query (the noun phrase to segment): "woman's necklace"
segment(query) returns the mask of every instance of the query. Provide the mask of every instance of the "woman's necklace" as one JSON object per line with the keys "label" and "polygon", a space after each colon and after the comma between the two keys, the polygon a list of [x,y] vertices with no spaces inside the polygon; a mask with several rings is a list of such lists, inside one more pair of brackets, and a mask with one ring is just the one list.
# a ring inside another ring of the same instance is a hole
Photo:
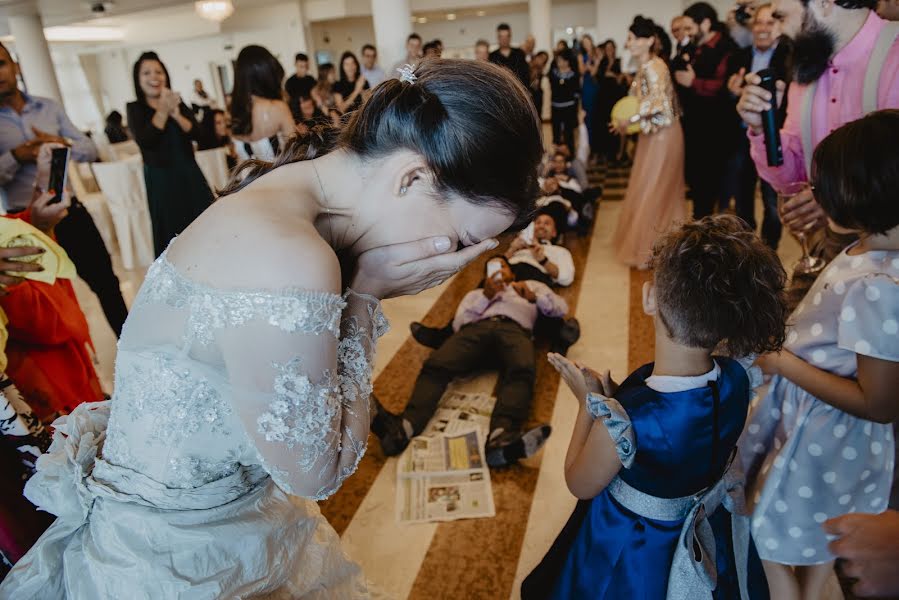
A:
{"label": "woman's necklace", "polygon": [[336,244],[336,240],[334,239],[332,218],[333,216],[326,200],[326,195],[321,178],[317,170],[314,160],[310,162],[310,163],[314,171],[322,193],[322,202],[325,207],[325,211],[328,217],[330,240],[332,244]]}

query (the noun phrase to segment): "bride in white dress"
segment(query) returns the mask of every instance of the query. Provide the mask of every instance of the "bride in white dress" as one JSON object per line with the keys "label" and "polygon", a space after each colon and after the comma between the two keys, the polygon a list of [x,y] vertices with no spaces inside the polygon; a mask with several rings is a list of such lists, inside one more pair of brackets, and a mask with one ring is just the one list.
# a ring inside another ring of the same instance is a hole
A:
{"label": "bride in white dress", "polygon": [[334,493],[355,470],[368,442],[372,357],[376,340],[387,327],[378,305],[381,298],[416,293],[441,282],[479,254],[495,246],[494,236],[526,219],[536,193],[536,170],[542,147],[537,116],[526,91],[508,71],[486,62],[433,60],[379,86],[341,132],[319,131],[289,145],[273,165],[252,164],[245,176],[180,235],[150,269],[129,316],[119,345],[112,401],[84,404],[57,422],[54,443],[25,489],[29,500],[59,517],[0,585],[0,598],[53,599],[359,598],[368,596],[363,575],[342,551],[339,539],[313,502]]}

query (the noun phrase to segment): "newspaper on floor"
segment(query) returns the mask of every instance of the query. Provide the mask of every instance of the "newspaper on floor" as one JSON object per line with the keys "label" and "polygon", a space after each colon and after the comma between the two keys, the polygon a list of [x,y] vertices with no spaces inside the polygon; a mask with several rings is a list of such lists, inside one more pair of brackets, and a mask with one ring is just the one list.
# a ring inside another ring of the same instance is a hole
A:
{"label": "newspaper on floor", "polygon": [[470,394],[450,391],[443,398],[440,405],[423,434],[413,439],[398,461],[397,472],[397,520],[402,523],[432,522],[496,516],[489,471],[484,453],[485,442],[495,398],[484,394]]}

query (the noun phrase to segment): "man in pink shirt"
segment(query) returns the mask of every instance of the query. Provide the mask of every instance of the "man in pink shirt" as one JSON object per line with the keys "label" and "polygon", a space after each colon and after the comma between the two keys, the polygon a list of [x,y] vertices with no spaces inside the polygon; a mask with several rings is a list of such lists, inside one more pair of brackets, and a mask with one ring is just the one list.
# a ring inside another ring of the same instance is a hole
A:
{"label": "man in pink shirt", "polygon": [[[899,27],[884,21],[874,12],[877,0],[804,0],[805,14],[802,29],[795,39],[794,59],[796,73],[787,95],[787,116],[781,135],[785,163],[778,167],[768,167],[760,114],[771,106],[772,96],[757,84],[760,80],[756,74],[748,74],[737,109],[748,128],[752,157],[762,178],[770,182],[775,189],[783,189],[788,183],[809,180],[808,167],[814,147],[833,130],[876,109],[899,108]],[[794,232],[814,233],[823,230],[825,234],[812,253],[829,261],[855,238],[837,234],[826,227],[826,216],[808,191],[798,195],[786,205],[782,220]],[[790,298],[795,306],[816,278],[812,276],[796,276]],[[785,86],[778,81],[778,89],[782,91]]]}

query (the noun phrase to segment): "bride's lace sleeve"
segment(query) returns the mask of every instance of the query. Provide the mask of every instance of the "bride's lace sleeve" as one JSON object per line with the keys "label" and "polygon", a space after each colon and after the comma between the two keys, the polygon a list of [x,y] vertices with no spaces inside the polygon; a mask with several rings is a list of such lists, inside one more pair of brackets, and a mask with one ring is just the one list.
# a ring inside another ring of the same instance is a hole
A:
{"label": "bride's lace sleeve", "polygon": [[661,59],[653,59],[641,66],[637,79],[638,87],[639,111],[630,121],[639,124],[644,135],[654,133],[665,127],[671,126],[678,119],[678,111],[677,102],[669,70]]}
{"label": "bride's lace sleeve", "polygon": [[[348,291],[342,301],[322,308],[320,303],[302,304],[299,309],[304,315],[271,315],[267,321],[256,320],[222,333],[222,347],[229,379],[233,390],[235,408],[263,466],[282,489],[291,494],[321,500],[337,491],[344,480],[353,473],[365,452],[369,430],[369,398],[371,391],[371,372],[376,340],[386,331],[387,325],[376,299]],[[320,313],[310,318],[309,311]]]}

